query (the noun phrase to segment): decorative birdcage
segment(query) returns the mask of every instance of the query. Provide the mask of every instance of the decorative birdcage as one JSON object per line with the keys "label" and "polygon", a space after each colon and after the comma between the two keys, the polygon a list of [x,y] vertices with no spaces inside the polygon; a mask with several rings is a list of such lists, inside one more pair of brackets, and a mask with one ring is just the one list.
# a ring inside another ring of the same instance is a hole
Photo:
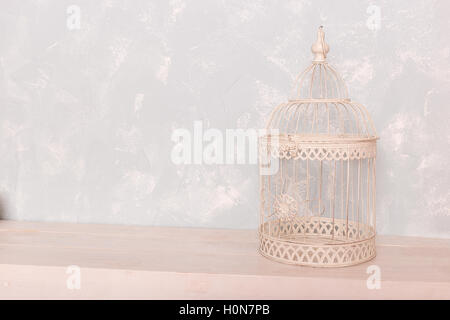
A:
{"label": "decorative birdcage", "polygon": [[375,212],[375,168],[377,135],[371,118],[364,106],[349,100],[345,83],[336,71],[325,59],[330,47],[325,42],[323,28],[319,27],[317,42],[311,48],[314,55],[313,63],[297,78],[296,97],[276,107],[271,114],[267,124],[267,134],[260,138],[260,158],[269,159],[260,165],[261,169],[277,164],[276,173],[261,174],[261,207],[259,233],[261,255],[282,263],[320,267],[333,267],[353,265],[370,260],[375,256],[376,217]]}

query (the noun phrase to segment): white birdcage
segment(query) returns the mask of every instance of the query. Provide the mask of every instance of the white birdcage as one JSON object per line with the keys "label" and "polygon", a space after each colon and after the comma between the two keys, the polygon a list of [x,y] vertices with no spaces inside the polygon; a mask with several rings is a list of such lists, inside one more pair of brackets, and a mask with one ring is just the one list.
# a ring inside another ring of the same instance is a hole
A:
{"label": "white birdcage", "polygon": [[[273,260],[291,264],[325,267],[347,266],[368,261],[375,256],[375,237],[376,233],[375,210],[375,167],[377,135],[371,117],[363,106],[350,100],[345,84],[334,68],[327,63],[326,56],[330,47],[325,43],[323,28],[319,27],[317,42],[311,48],[314,55],[312,63],[298,78],[296,97],[273,109],[267,125],[268,133],[260,139],[260,156],[279,162],[276,174],[261,175],[261,207],[259,233],[261,254]],[[261,168],[268,164],[260,164]]]}

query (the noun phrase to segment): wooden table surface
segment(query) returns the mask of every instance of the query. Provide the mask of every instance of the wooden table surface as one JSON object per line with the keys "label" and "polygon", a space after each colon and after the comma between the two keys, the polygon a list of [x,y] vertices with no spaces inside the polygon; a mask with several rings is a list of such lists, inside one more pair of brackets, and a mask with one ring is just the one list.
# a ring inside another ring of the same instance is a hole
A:
{"label": "wooden table surface", "polygon": [[[171,299],[450,299],[450,239],[438,239],[386,236],[377,236],[377,257],[372,261],[356,266],[340,268],[316,268],[285,265],[268,260],[259,254],[256,231],[244,230],[126,226],[108,225],[46,223],[0,221],[0,299]],[[369,265],[380,271],[380,288],[368,289]],[[69,286],[74,276],[69,266],[79,266],[80,289]]]}

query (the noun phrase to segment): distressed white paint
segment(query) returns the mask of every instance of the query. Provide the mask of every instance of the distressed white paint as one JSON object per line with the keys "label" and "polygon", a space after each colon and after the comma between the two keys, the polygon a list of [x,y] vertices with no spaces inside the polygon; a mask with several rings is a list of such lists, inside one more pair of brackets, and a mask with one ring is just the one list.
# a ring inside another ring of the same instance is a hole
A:
{"label": "distressed white paint", "polygon": [[[366,105],[372,114],[380,135],[378,164],[378,232],[391,234],[450,237],[449,109],[450,93],[450,45],[448,39],[450,5],[445,1],[267,1],[134,1],[128,0],[89,1],[46,0],[42,1],[2,1],[0,7],[0,216],[5,219],[246,228],[256,228],[258,212],[258,179],[256,166],[176,166],[170,162],[172,129],[181,127],[191,128],[195,120],[204,120],[204,128],[261,128],[272,108],[290,95],[293,78],[311,61],[310,47],[319,24],[324,24],[331,49],[328,58],[344,76],[353,98]],[[74,4],[80,8],[79,28],[67,29],[67,8]],[[375,24],[371,5],[380,8]]]}

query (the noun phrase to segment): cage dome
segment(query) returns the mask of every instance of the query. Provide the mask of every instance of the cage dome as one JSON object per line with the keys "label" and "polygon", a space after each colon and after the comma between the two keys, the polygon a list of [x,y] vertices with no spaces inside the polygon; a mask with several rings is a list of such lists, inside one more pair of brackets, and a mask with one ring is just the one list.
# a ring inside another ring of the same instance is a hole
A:
{"label": "cage dome", "polygon": [[328,64],[326,57],[330,48],[325,42],[323,28],[319,27],[317,39],[311,49],[314,55],[312,64],[297,78],[294,97],[274,108],[267,123],[268,134],[260,139],[260,156],[265,157],[273,165],[276,161],[279,169],[273,174],[261,176],[261,216],[259,229],[260,251],[263,255],[276,261],[294,264],[316,266],[345,266],[363,262],[375,257],[375,164],[377,135],[371,118],[365,107],[349,99],[347,87],[335,68]]}

